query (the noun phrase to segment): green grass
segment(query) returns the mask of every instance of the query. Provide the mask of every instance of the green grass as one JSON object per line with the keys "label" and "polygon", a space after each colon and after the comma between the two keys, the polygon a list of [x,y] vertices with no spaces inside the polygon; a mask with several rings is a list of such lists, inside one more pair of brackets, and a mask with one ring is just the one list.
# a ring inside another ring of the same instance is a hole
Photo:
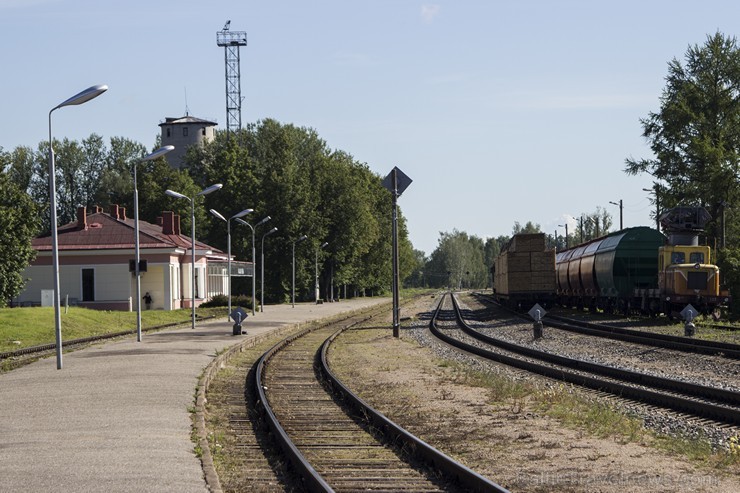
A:
{"label": "green grass", "polygon": [[[56,339],[54,325],[54,307],[34,307],[30,308],[0,308],[0,353],[32,346],[55,343]],[[63,307],[61,315],[63,340],[68,340],[136,329],[136,312],[94,310],[71,306],[66,314]],[[142,312],[142,325],[143,329],[176,322],[188,322],[191,318],[191,309],[182,309],[172,311],[154,310]],[[200,317],[215,315],[226,317],[226,308],[197,309],[196,314]]]}

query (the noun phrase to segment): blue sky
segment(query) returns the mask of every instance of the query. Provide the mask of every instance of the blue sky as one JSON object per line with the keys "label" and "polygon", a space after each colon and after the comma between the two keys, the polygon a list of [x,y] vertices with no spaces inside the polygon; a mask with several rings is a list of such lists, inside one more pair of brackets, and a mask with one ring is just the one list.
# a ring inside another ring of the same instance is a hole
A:
{"label": "blue sky", "polygon": [[230,19],[232,31],[247,31],[249,45],[241,50],[242,122],[269,118],[315,129],[332,149],[343,149],[384,177],[396,165],[414,180],[400,200],[415,248],[432,253],[441,232],[462,231],[484,238],[511,233],[514,222],[534,221],[551,234],[570,217],[606,208],[619,223],[619,208],[609,203],[623,200],[625,226],[652,225],[647,189],[653,185],[649,176],[628,177],[623,171],[625,157],[652,157],[638,120],[657,110],[669,60],[682,59],[689,45],[701,44],[716,31],[735,36],[740,18],[740,3],[731,0],[541,1],[278,0],[274,1],[110,0],[0,0],[0,64],[2,68],[0,110],[5,119],[0,144],[7,151],[19,145],[35,146],[48,137],[48,111],[88,85],[108,84],[109,92],[83,106],[64,108],[54,113],[54,138],[82,139],[93,133],[131,138],[151,147],[164,118],[189,114],[226,124],[223,48],[216,47],[216,32]]}

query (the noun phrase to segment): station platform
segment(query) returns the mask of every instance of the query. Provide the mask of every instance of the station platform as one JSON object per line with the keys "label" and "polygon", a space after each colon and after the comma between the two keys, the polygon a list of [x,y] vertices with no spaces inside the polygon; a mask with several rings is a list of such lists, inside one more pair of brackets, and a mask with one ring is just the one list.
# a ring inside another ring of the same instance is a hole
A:
{"label": "station platform", "polygon": [[201,465],[191,440],[191,414],[198,377],[218,352],[242,341],[288,325],[307,322],[390,301],[386,298],[375,297],[320,304],[269,305],[242,324],[248,335],[232,336],[233,323],[225,318],[199,322],[194,330],[189,326],[142,334],[142,342],[136,342],[136,336],[64,353],[62,370],[57,370],[55,355],[0,375],[0,490],[31,492],[208,492]]}

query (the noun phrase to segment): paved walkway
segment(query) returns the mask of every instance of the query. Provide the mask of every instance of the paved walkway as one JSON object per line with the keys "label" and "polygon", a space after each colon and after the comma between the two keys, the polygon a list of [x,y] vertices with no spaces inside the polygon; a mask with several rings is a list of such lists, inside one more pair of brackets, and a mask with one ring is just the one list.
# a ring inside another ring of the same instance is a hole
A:
{"label": "paved walkway", "polygon": [[63,369],[57,370],[54,356],[0,375],[0,491],[29,492],[207,492],[200,461],[194,454],[189,410],[192,406],[198,377],[217,352],[244,339],[286,325],[322,318],[388,300],[383,298],[365,298],[335,303],[267,306],[243,324],[249,335],[232,336],[232,323],[225,320],[205,322],[195,327],[143,334],[141,344],[133,338],[103,344],[64,354]]}

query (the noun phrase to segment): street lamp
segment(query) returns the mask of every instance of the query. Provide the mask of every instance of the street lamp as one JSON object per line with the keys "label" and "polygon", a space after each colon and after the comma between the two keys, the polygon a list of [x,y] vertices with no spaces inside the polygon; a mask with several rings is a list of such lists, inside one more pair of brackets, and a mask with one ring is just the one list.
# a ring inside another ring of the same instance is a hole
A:
{"label": "street lamp", "polygon": [[49,160],[48,169],[49,177],[50,211],[52,243],[53,282],[54,294],[56,349],[57,369],[62,369],[62,345],[61,328],[59,267],[58,250],[57,215],[55,183],[55,164],[52,140],[52,112],[59,108],[66,106],[82,104],[100,95],[108,89],[108,85],[96,85],[88,88],[66,100],[50,110],[48,118],[49,136]]}
{"label": "street lamp", "polygon": [[278,227],[274,227],[262,236],[261,249],[261,299],[260,311],[263,312],[264,310],[264,241],[265,237],[278,231]]}
{"label": "street lamp", "polygon": [[245,209],[227,219],[214,209],[210,209],[211,214],[227,223],[227,247],[228,291],[228,317],[231,317],[231,297],[232,293],[231,272],[231,246],[230,223],[231,219],[238,219],[254,211],[251,209]]}
{"label": "street lamp", "polygon": [[643,188],[642,191],[650,192],[655,194],[656,213],[656,229],[660,232],[660,218],[659,220],[660,212],[660,205],[658,191],[658,183],[654,183],[654,188],[652,189]]}
{"label": "street lamp", "polygon": [[565,242],[566,250],[569,246],[568,235],[568,224],[566,221],[566,223],[562,225],[557,225],[560,227],[564,227],[565,229]]}
{"label": "street lamp", "polygon": [[192,263],[191,268],[191,290],[192,312],[192,329],[195,329],[195,212],[194,214],[195,199],[199,196],[204,196],[222,188],[223,184],[214,184],[201,191],[191,198],[180,193],[169,189],[165,190],[166,195],[176,198],[187,199],[191,204],[191,246],[192,254],[191,259]]}
{"label": "street lamp", "polygon": [[295,308],[295,247],[296,243],[302,242],[308,238],[304,235],[292,242],[292,307]]}
{"label": "street lamp", "polygon": [[320,291],[319,287],[318,264],[318,253],[319,249],[325,248],[328,244],[328,242],[324,242],[323,244],[316,248],[315,265],[315,301],[317,305],[319,303]]}
{"label": "street lamp", "polygon": [[623,202],[621,198],[618,203],[613,201],[609,201],[609,203],[613,205],[617,205],[619,207],[620,215],[620,230],[624,229],[623,228]]}
{"label": "street lamp", "polygon": [[141,305],[140,266],[140,252],[139,229],[138,191],[137,184],[137,168],[140,163],[156,159],[175,149],[171,144],[160,148],[144,157],[138,162],[134,163],[133,169],[134,191],[134,211],[135,233],[135,267],[137,307],[137,342],[141,342],[142,338]]}
{"label": "street lamp", "polygon": [[271,219],[271,216],[267,216],[257,223],[256,223],[254,227],[245,221],[237,219],[238,222],[247,226],[251,229],[252,235],[252,264],[253,268],[252,279],[252,315],[255,316],[256,292],[256,280],[255,275],[256,275],[255,252],[255,228],[265,223]]}

